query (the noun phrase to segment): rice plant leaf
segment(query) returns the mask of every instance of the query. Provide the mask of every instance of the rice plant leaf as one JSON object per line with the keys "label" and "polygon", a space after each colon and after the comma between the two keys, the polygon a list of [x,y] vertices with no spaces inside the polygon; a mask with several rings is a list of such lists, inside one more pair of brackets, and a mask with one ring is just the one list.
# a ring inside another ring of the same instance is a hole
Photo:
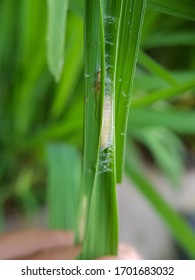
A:
{"label": "rice plant leaf", "polygon": [[[134,91],[136,96],[137,95],[140,93],[144,93],[150,92],[164,88],[168,87],[167,86],[167,81],[166,81],[159,76],[150,74],[147,72],[139,68],[137,68],[134,85],[133,88],[133,93]],[[176,79],[178,78],[176,77],[175,77]],[[131,115],[131,110],[130,113]],[[144,88],[144,92],[143,91]]]}
{"label": "rice plant leaf", "polygon": [[155,189],[155,188],[145,177],[141,175],[139,171],[134,169],[127,159],[125,163],[125,167],[126,173],[129,178],[141,192],[149,201],[154,208],[159,214],[164,221],[173,236],[180,244],[187,253],[194,259],[195,257],[195,234],[189,226],[183,219],[161,196]]}
{"label": "rice plant leaf", "polygon": [[63,71],[61,80],[57,87],[56,92],[51,110],[52,118],[56,118],[60,116],[64,111],[66,104],[67,106],[68,99],[73,92],[75,94],[74,90],[76,82],[80,76],[83,68],[83,22],[81,18],[77,16],[73,15],[69,15],[69,19],[67,28],[69,31],[71,27],[71,32],[67,33],[67,43],[65,52],[64,63]]}
{"label": "rice plant leaf", "polygon": [[191,80],[189,80],[174,86],[154,92],[142,97],[142,98],[132,100],[132,107],[134,108],[148,106],[157,101],[162,100],[170,99],[174,97],[176,97],[181,94],[183,94],[187,91],[195,88],[195,80],[194,78]]}
{"label": "rice plant leaf", "polygon": [[195,11],[194,6],[195,8],[194,1],[195,0],[170,0],[172,1],[166,0],[149,0],[148,7],[164,13],[166,13],[173,16],[176,16],[190,20],[195,20]]}
{"label": "rice plant leaf", "polygon": [[48,201],[49,223],[49,227],[56,229],[73,229],[75,221],[76,215],[76,207],[78,196],[79,185],[80,175],[80,158],[77,151],[73,146],[63,144],[59,144],[48,144],[47,149],[48,173]]}
{"label": "rice plant leaf", "polygon": [[64,60],[65,37],[65,32],[67,13],[68,4],[68,0],[47,0],[48,2],[48,19],[47,42],[47,59],[49,68],[54,77],[57,82],[60,80],[63,68]]}
{"label": "rice plant leaf", "polygon": [[[86,95],[87,101],[85,105],[85,129],[84,134],[85,138],[84,147],[83,177],[81,185],[82,189],[81,204],[80,209],[81,215],[78,223],[77,236],[77,242],[84,240],[82,253],[79,258],[89,259],[104,255],[117,254],[118,240],[118,223],[116,197],[115,148],[114,120],[115,84],[116,58],[118,27],[120,8],[120,1],[100,1],[94,2],[86,0],[85,5],[85,21],[85,59],[86,90]],[[94,45],[98,46],[94,49]]]}
{"label": "rice plant leaf", "polygon": [[139,52],[138,63],[141,65],[146,69],[148,70],[155,75],[157,75],[167,82],[168,84],[173,85],[177,84],[177,80],[171,75],[171,73],[158,63],[153,59],[147,55],[147,54],[142,51]]}
{"label": "rice plant leaf", "polygon": [[39,130],[36,133],[32,138],[24,139],[19,145],[18,143],[18,148],[19,148],[23,147],[24,151],[26,149],[31,149],[44,144],[49,141],[60,140],[58,139],[63,139],[71,134],[81,130],[83,122],[81,118],[76,120],[70,121],[69,123],[65,122],[59,123],[58,124],[54,123],[54,124]]}
{"label": "rice plant leaf", "polygon": [[194,123],[195,117],[195,112],[190,110],[186,111],[171,109],[170,108],[163,111],[159,111],[151,108],[138,108],[136,109],[132,109],[131,113],[129,117],[129,131],[130,131],[136,128],[136,129],[140,129],[150,127],[154,127],[158,126],[162,127],[166,127],[171,129],[178,133],[183,134],[195,134],[195,127]]}
{"label": "rice plant leaf", "polygon": [[129,131],[131,136],[147,147],[153,156],[156,163],[165,175],[170,181],[176,187],[180,186],[181,180],[181,176],[183,175],[184,167],[183,156],[184,152],[184,148],[181,142],[177,136],[173,132],[166,128],[158,127],[145,127],[147,128],[132,129]]}
{"label": "rice plant leaf", "polygon": [[[20,137],[26,135],[30,126],[31,126],[37,106],[35,94],[35,86],[40,78],[45,66],[45,42],[46,20],[46,16],[45,5],[44,1],[40,1],[36,0],[34,1],[26,0],[28,1],[23,0],[20,4],[20,7],[22,15],[20,21],[20,26],[22,26],[18,35],[19,39],[18,51],[19,55],[18,59],[20,62],[17,70],[23,75],[17,75],[19,76],[14,88],[13,97],[13,121],[15,133]],[[36,19],[41,19],[41,25],[39,20]],[[37,28],[39,31],[37,34]],[[32,56],[33,58],[33,64],[32,61]]]}
{"label": "rice plant leaf", "polygon": [[116,155],[117,177],[117,182],[121,182],[122,178],[124,162],[124,151],[127,125],[129,109],[129,105],[131,96],[136,66],[139,50],[139,48],[142,30],[147,0],[139,0],[135,1],[131,1],[123,1],[123,4],[121,14],[121,22],[119,26],[118,51],[117,67],[116,78],[116,108],[115,106],[116,114]]}
{"label": "rice plant leaf", "polygon": [[[83,247],[81,258],[86,259],[93,259],[101,256],[110,255],[117,255],[118,243],[118,220],[117,209],[116,192],[115,188],[116,182],[113,172],[109,172],[109,170],[102,171],[102,167],[100,166],[94,182],[94,188],[92,194],[91,201],[91,205],[89,215],[89,222]],[[113,168],[110,163],[109,168]],[[104,164],[102,161],[102,165]]]}
{"label": "rice plant leaf", "polygon": [[[137,68],[136,73],[135,80],[133,88],[133,90],[138,97],[140,92],[144,97],[144,93],[148,94],[160,90],[167,88],[168,88],[168,86],[167,82],[158,75],[153,75],[147,72],[142,70],[141,68]],[[195,75],[194,71],[183,71],[179,72],[171,72],[171,74],[179,84],[186,82],[192,79],[193,79],[194,75]]]}
{"label": "rice plant leaf", "polygon": [[85,4],[84,30],[85,34],[84,48],[85,62],[84,68],[85,86],[85,102],[84,125],[84,133],[83,156],[83,162],[81,180],[81,188],[79,200],[78,211],[75,230],[76,236],[75,240],[76,244],[83,243],[86,233],[92,192],[95,173],[95,169],[97,162],[99,138],[100,129],[99,120],[100,116],[99,109],[99,96],[95,88],[97,78],[97,74],[100,67],[100,63],[101,57],[99,47],[94,48],[93,45],[98,46],[100,39],[100,5],[99,1],[86,1]]}
{"label": "rice plant leaf", "polygon": [[176,46],[194,46],[195,44],[195,40],[194,31],[188,30],[181,31],[167,32],[162,32],[162,31],[148,36],[144,38],[143,43],[142,45],[144,49],[153,48],[163,47]]}
{"label": "rice plant leaf", "polygon": [[[19,35],[19,51],[21,63],[23,68],[27,70],[28,68],[29,70],[29,62],[33,60],[32,59],[38,48],[39,49],[42,43],[43,39],[45,44],[45,37],[44,39],[45,33],[45,5],[44,1],[34,0],[35,1],[27,0],[22,0],[20,6],[20,19],[19,23],[20,31],[18,35]],[[42,18],[42,23],[40,27],[40,23],[39,19]]]}

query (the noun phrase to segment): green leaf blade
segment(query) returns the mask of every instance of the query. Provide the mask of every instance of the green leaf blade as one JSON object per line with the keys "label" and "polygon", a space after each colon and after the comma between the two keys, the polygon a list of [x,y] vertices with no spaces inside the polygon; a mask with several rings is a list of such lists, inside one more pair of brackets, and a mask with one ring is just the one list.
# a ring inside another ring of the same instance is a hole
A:
{"label": "green leaf blade", "polygon": [[135,108],[137,109],[132,109],[131,113],[129,117],[129,133],[131,130],[138,129],[154,127],[158,126],[159,127],[164,127],[169,128],[174,131],[181,134],[195,134],[195,125],[194,127],[195,112],[193,111],[187,110],[187,111],[175,109],[168,109],[164,111],[160,111],[150,108]]}
{"label": "green leaf blade", "polygon": [[155,102],[162,100],[170,99],[182,94],[187,91],[195,88],[195,79],[193,78],[192,80],[184,81],[184,82],[168,88],[162,89],[158,91],[153,92],[141,98],[132,100],[132,106],[133,108],[137,108],[151,105],[152,104]]}
{"label": "green leaf blade", "polygon": [[48,199],[49,221],[49,227],[56,229],[73,229],[75,224],[76,212],[76,206],[78,195],[78,189],[80,177],[80,161],[79,156],[76,149],[72,146],[63,144],[50,144],[47,146],[47,150],[48,170],[49,174],[48,181]]}
{"label": "green leaf blade", "polygon": [[58,82],[60,79],[63,67],[64,61],[64,56],[65,34],[65,29],[67,13],[68,4],[68,0],[48,0],[48,21],[47,42],[47,57],[49,68],[55,79]]}
{"label": "green leaf blade", "polygon": [[122,180],[122,178],[124,163],[124,155],[127,126],[129,107],[134,79],[135,71],[139,50],[140,41],[147,0],[139,0],[137,1],[124,1],[123,10],[121,16],[123,20],[119,28],[119,42],[117,66],[116,81],[116,148],[116,155],[117,177],[117,181],[119,184]]}
{"label": "green leaf blade", "polygon": [[170,15],[175,16],[181,17],[190,20],[195,20],[195,7],[194,0],[170,0],[172,1],[166,0],[149,0],[148,7]]}

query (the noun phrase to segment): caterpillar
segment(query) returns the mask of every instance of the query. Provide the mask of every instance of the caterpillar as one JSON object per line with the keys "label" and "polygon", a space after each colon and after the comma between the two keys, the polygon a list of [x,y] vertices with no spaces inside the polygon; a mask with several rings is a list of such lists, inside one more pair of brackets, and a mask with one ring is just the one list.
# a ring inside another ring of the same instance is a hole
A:
{"label": "caterpillar", "polygon": [[[112,145],[112,138],[113,122],[112,115],[113,117],[112,111],[113,107],[112,106],[112,99],[110,93],[110,81],[107,76],[106,81],[104,97],[104,101],[103,110],[102,115],[103,113],[102,120],[102,126],[100,140],[100,147],[102,151]],[[101,85],[101,71],[99,68],[96,74],[95,91],[98,93],[100,93]],[[99,98],[99,95],[96,97]]]}
{"label": "caterpillar", "polygon": [[112,108],[113,104],[112,103],[112,99],[110,95],[105,95],[104,98],[103,115],[102,122],[102,126],[100,142],[100,147],[102,151],[112,145],[113,127],[113,119]]}

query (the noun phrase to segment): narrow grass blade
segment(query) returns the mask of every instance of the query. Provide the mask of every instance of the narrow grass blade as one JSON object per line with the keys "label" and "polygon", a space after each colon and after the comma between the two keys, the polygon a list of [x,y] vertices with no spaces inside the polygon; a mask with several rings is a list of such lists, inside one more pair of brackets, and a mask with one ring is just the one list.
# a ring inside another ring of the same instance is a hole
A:
{"label": "narrow grass blade", "polygon": [[138,59],[138,63],[155,75],[157,75],[167,82],[168,84],[173,85],[177,84],[177,80],[171,75],[171,73],[162,66],[159,64],[145,53],[142,51],[140,51]]}
{"label": "narrow grass blade", "polygon": [[190,20],[195,20],[195,13],[194,4],[194,0],[171,0],[149,0],[148,7],[149,7],[158,11],[169,14],[169,15],[181,17]]}
{"label": "narrow grass blade", "polygon": [[129,117],[129,131],[133,130],[134,128],[139,129],[150,127],[155,127],[157,126],[162,127],[166,127],[171,129],[178,133],[185,134],[195,134],[195,127],[194,123],[195,117],[195,112],[193,111],[186,111],[178,110],[171,108],[161,111],[155,110],[151,108],[144,108],[140,109],[136,108],[138,109],[132,109],[131,113]]}
{"label": "narrow grass blade", "polygon": [[130,163],[126,159],[125,168],[126,172],[129,178],[135,185],[143,194],[149,201],[154,208],[159,214],[163,219],[173,236],[180,244],[189,255],[194,259],[195,257],[195,234],[188,225],[177,212],[173,209],[169,205],[161,196],[155,189],[153,185],[150,183],[148,181],[145,177],[141,175],[139,171],[135,170]]}
{"label": "narrow grass blade", "polygon": [[[20,13],[19,22],[20,32],[18,32],[19,40],[19,55],[20,63],[23,69],[27,71],[29,68],[29,62],[32,61],[32,56],[34,59],[34,55],[40,47],[42,43],[42,37],[45,44],[45,1],[33,0],[35,1],[27,0],[20,0]],[[40,22],[42,23],[40,27]]]}
{"label": "narrow grass blade", "polygon": [[160,90],[149,94],[139,99],[136,99],[132,100],[132,106],[133,108],[137,107],[141,107],[148,106],[157,101],[162,100],[170,99],[174,97],[176,97],[181,94],[184,94],[186,90],[187,91],[195,88],[195,79],[192,79],[172,87],[165,89]]}
{"label": "narrow grass blade", "polygon": [[144,145],[149,150],[153,157],[157,165],[174,186],[179,187],[181,184],[181,180],[184,170],[184,162],[183,158],[184,152],[184,148],[181,142],[177,136],[173,132],[166,128],[158,127],[151,127],[147,126],[145,128],[133,129],[129,130],[130,135]]}
{"label": "narrow grass blade", "polygon": [[[39,50],[37,54],[34,59],[34,62],[31,68],[31,70],[24,74],[23,81],[16,86],[14,93],[14,128],[16,135],[20,138],[27,135],[36,115],[37,103],[38,99],[36,95],[38,80],[40,76],[44,70],[44,65],[45,61],[43,56],[44,52],[43,46]],[[17,105],[20,104],[20,106]]]}
{"label": "narrow grass blade", "polygon": [[57,140],[67,138],[71,133],[80,132],[83,123],[82,119],[78,120],[75,120],[68,123],[64,123],[54,124],[47,127],[38,131],[30,138],[24,140],[17,146],[19,150],[20,149],[22,148],[23,150],[36,148],[38,144],[38,146],[45,144],[45,142]]}
{"label": "narrow grass blade", "polygon": [[143,49],[154,48],[162,47],[179,46],[194,46],[195,44],[195,40],[194,31],[188,30],[181,31],[167,32],[160,32],[147,36],[144,40],[142,46],[145,48]]}
{"label": "narrow grass blade", "polygon": [[80,177],[80,159],[77,150],[73,146],[62,144],[49,144],[47,147],[48,173],[48,200],[49,222],[49,227],[56,229],[73,229],[74,227],[76,215],[76,208],[78,196],[78,189]]}
{"label": "narrow grass blade", "polygon": [[139,48],[144,17],[146,6],[147,0],[134,0],[130,1],[126,0],[127,1],[123,1],[122,11],[120,16],[121,18],[121,22],[119,27],[118,50],[117,70],[116,75],[116,142],[116,155],[117,177],[117,182],[121,182],[122,180],[124,157],[124,151],[126,135],[127,124],[128,118],[129,106],[133,84],[136,64],[138,56]]}
{"label": "narrow grass blade", "polygon": [[[20,26],[22,26],[19,33],[19,42],[17,51],[18,53],[18,61],[21,62],[17,64],[17,83],[14,84],[13,97],[13,123],[16,137],[21,138],[27,134],[32,124],[35,112],[37,109],[37,97],[35,97],[35,93],[37,84],[40,79],[43,72],[46,66],[45,49],[46,16],[46,12],[45,5],[44,1],[40,1],[36,0],[34,1],[26,0],[28,1],[23,0],[20,4],[21,14],[23,15],[20,19]],[[33,62],[31,61],[33,56]],[[37,34],[37,29],[39,31]],[[15,142],[18,140],[16,138]],[[29,34],[29,30],[31,31]]]}
{"label": "narrow grass blade", "polygon": [[48,20],[47,43],[47,57],[49,68],[51,72],[55,78],[56,82],[60,80],[63,67],[64,59],[65,37],[65,29],[67,13],[68,4],[68,0],[47,0],[48,2]]}
{"label": "narrow grass blade", "polygon": [[[133,88],[134,93],[135,91],[135,95],[139,96],[139,93],[142,93],[142,97],[144,93],[148,94],[149,93],[153,93],[153,92],[167,88],[168,88],[168,86],[167,82],[158,76],[156,74],[155,76],[148,73],[139,68],[137,68],[135,80]],[[180,71],[178,72],[172,72],[172,76],[178,81],[178,84],[189,81],[189,80],[193,79],[194,75],[195,75],[194,71]]]}
{"label": "narrow grass blade", "polygon": [[74,15],[69,15],[67,30],[71,30],[71,32],[67,32],[67,41],[64,60],[64,65],[61,80],[57,87],[51,111],[52,118],[56,118],[62,115],[64,111],[67,104],[68,100],[73,93],[75,94],[74,90],[77,83],[78,79],[81,75],[81,71],[83,68],[83,23],[82,18],[78,17]]}
{"label": "narrow grass blade", "polygon": [[84,125],[84,137],[83,158],[83,162],[81,180],[81,188],[78,209],[78,213],[75,232],[76,232],[76,236],[75,241],[77,244],[82,243],[85,237],[89,213],[93,185],[95,174],[95,169],[97,161],[100,127],[99,120],[100,116],[99,109],[99,91],[96,90],[97,77],[101,62],[100,48],[92,46],[99,46],[100,36],[100,5],[99,1],[91,2],[93,1],[86,1],[85,4],[84,29],[85,41],[84,52],[85,66],[84,64],[85,90],[85,102]]}

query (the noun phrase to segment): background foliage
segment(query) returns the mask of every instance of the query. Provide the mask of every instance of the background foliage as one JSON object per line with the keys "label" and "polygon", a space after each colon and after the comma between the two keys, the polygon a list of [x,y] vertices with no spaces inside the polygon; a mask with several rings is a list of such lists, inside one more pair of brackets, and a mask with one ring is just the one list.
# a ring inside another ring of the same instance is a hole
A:
{"label": "background foliage", "polygon": [[[3,221],[6,213],[20,212],[24,215],[31,215],[47,202],[45,197],[49,197],[50,225],[56,228],[74,227],[74,214],[68,222],[65,218],[66,209],[59,207],[59,199],[75,214],[76,202],[70,202],[78,196],[78,190],[83,139],[84,83],[84,62],[87,58],[83,56],[83,1],[69,1],[35,0],[0,0],[0,171],[0,228],[4,230]],[[119,45],[120,53],[133,58],[138,55],[135,77],[128,59],[125,74],[131,85],[132,93],[129,118],[127,124],[127,142],[125,168],[127,176],[139,188],[161,216],[175,237],[193,259],[195,255],[195,236],[191,229],[174,209],[162,199],[147,179],[142,167],[144,161],[150,158],[175,187],[179,186],[183,172],[189,160],[188,155],[194,155],[195,113],[195,100],[194,95],[195,81],[194,77],[195,57],[194,47],[195,43],[194,27],[195,11],[193,1],[172,1],[150,0],[146,5],[145,17],[142,30],[132,29],[131,36],[122,38]],[[116,74],[117,80],[116,88],[120,89],[124,99],[129,91],[125,87],[125,83],[121,86],[119,81],[125,62],[122,54],[119,58],[119,67]],[[135,13],[131,18],[131,26],[139,26],[141,6],[133,6],[135,1],[126,1],[132,4]],[[124,123],[119,114],[117,126],[118,134],[122,132],[121,127]],[[127,53],[128,42],[134,43],[134,52]],[[142,32],[140,50],[135,42]],[[120,141],[116,142],[120,149],[124,149]],[[70,194],[67,185],[72,186]],[[116,156],[117,162],[122,160]],[[118,170],[122,164],[118,163]],[[119,102],[123,109],[124,104]]]}

